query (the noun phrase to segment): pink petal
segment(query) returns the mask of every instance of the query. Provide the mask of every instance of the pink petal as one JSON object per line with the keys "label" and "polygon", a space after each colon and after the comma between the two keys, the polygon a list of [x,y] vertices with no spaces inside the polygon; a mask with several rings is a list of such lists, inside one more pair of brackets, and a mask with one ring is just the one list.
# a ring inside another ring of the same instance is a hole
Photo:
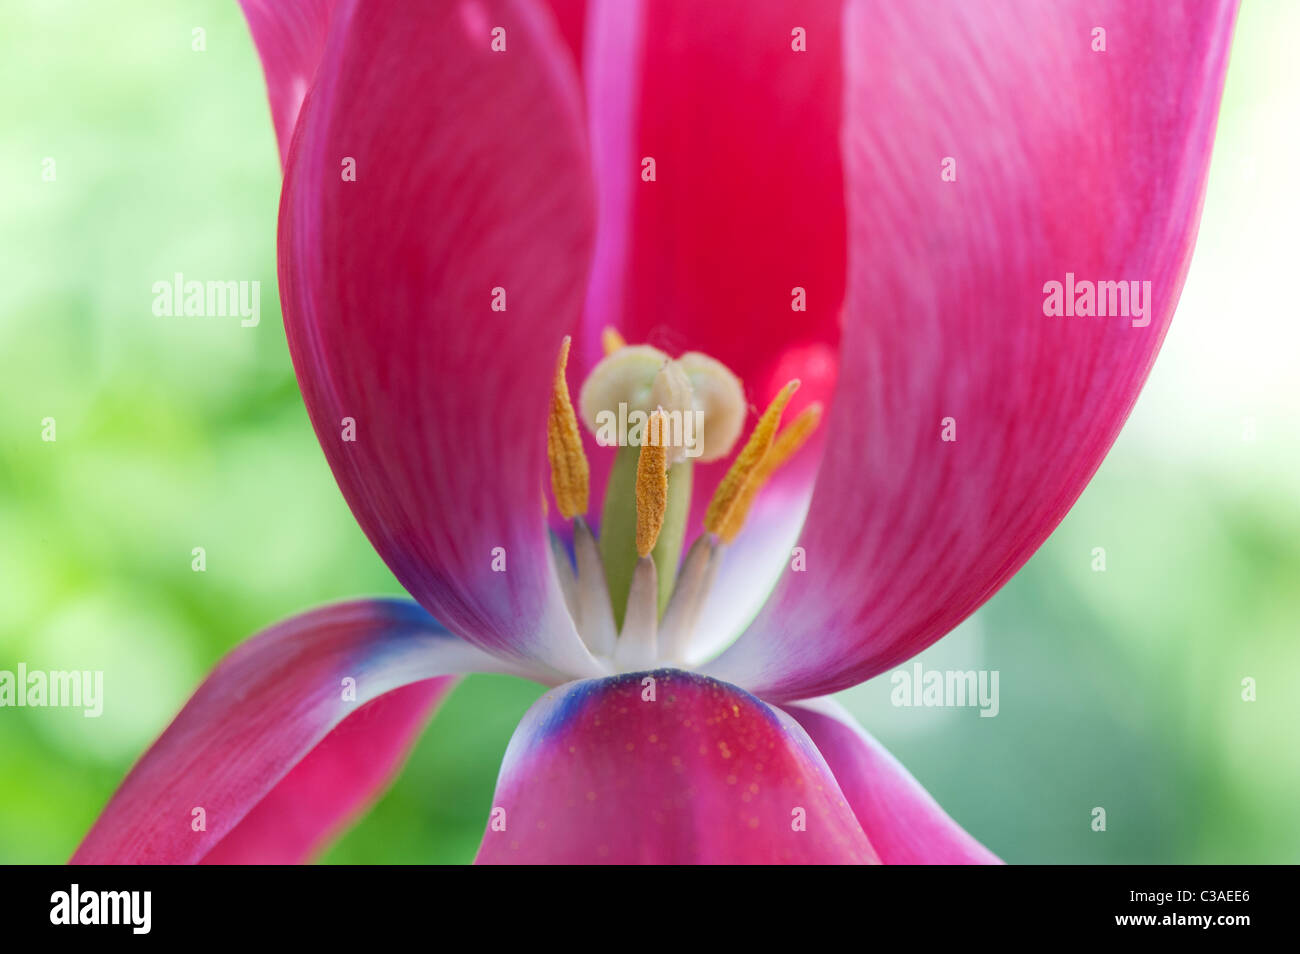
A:
{"label": "pink petal", "polygon": [[[342,491],[368,537],[408,592],[460,636],[510,658],[537,658],[570,675],[597,671],[573,628],[549,564],[543,514],[545,426],[553,364],[563,335],[578,323],[592,243],[593,215],[578,92],[568,53],[546,13],[527,0],[477,0],[430,4],[379,0],[345,7],[326,50],[287,164],[280,222],[280,288],[291,354],[316,432]],[[490,49],[497,26],[505,30],[506,51]],[[341,179],[346,159],[356,160],[356,182]],[[506,311],[493,311],[494,288],[504,288]]]}
{"label": "pink petal", "polygon": [[[74,855],[73,863],[194,863],[216,850],[219,859],[299,860],[354,811],[397,762],[435,696],[448,688],[445,679],[427,683],[432,677],[474,671],[503,671],[495,658],[455,638],[415,604],[396,601],[371,601],[332,605],[288,619],[237,647],[222,661],[129,774]],[[231,844],[224,856],[221,842],[231,832],[239,842],[264,833],[268,816],[254,815],[247,831],[240,827],[267,797],[283,823],[299,830],[279,832],[275,844]],[[338,781],[337,758],[346,752],[363,750],[367,740],[373,749],[357,767],[359,775],[339,788],[303,788],[308,778]],[[364,704],[412,683],[418,686],[371,710]],[[297,819],[282,796],[298,791]],[[193,831],[198,808],[203,809],[207,830]],[[337,739],[324,739],[347,718],[349,723]],[[355,699],[345,698],[346,679],[354,680]]]}
{"label": "pink petal", "polygon": [[[1192,251],[1235,8],[1233,3],[1118,2],[1102,4],[1026,2],[991,5],[852,3],[846,18],[845,162],[851,242],[847,315],[838,393],[831,414],[828,447],[800,544],[807,550],[807,571],[788,574],[754,626],[709,671],[770,698],[788,699],[828,693],[879,674],[930,645],[990,597],[1035,551],[1072,505],[1109,449],[1145,380],[1170,321]],[[1081,279],[1151,281],[1150,325],[1134,328],[1131,319],[1046,317],[1044,286],[1069,272]],[[957,158],[958,181],[940,181],[943,157]],[[1107,52],[1092,52],[1091,30],[1107,29]],[[956,419],[957,441],[941,441],[942,420]]]}
{"label": "pink petal", "polygon": [[[478,860],[487,863],[659,863],[876,862],[876,856],[820,755],[795,720],[735,687],[674,669],[571,683],[546,694],[525,716],[507,750]],[[795,830],[803,817],[807,830]]]}
{"label": "pink petal", "polygon": [[544,0],[554,17],[557,29],[570,49],[576,69],[582,63],[586,29],[588,0]]}
{"label": "pink petal", "polygon": [[332,17],[339,0],[239,0],[262,62],[282,164],[286,161],[292,136],[303,100],[311,87],[324,49]]}
{"label": "pink petal", "polygon": [[309,860],[369,807],[396,775],[431,714],[457,681],[452,677],[440,677],[403,686],[365,704],[343,720],[298,764],[202,859],[205,864],[294,864]]}
{"label": "pink petal", "polygon": [[[600,212],[596,254],[584,321],[585,343],[575,368],[581,373],[600,357],[599,334],[604,325],[618,326],[630,342],[649,342],[674,355],[697,349],[718,358],[740,374],[752,403],[761,410],[788,378],[773,382],[779,364],[788,365],[815,344],[834,360],[845,279],[843,180],[838,143],[840,116],[840,2],[784,5],[740,0],[659,2],[593,0],[588,6],[582,53]],[[696,527],[726,463],[698,468],[694,495]],[[792,415],[817,396],[811,380],[791,407]],[[792,312],[792,288],[806,288],[807,311]],[[657,181],[642,181],[642,160],[655,159]],[[792,50],[795,27],[806,30],[806,52]]]}
{"label": "pink petal", "polygon": [[785,708],[807,732],[827,762],[883,864],[1001,864],[1000,860],[957,824],[902,765],[870,735],[862,729],[844,708],[829,698]]}

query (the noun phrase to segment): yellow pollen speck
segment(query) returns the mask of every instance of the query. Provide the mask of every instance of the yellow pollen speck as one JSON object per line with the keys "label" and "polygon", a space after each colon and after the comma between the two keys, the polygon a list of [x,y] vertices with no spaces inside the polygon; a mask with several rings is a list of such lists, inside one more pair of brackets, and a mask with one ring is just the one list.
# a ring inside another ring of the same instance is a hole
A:
{"label": "yellow pollen speck", "polygon": [[757,495],[776,471],[793,457],[816,429],[821,419],[822,409],[820,403],[814,403],[805,409],[777,435],[768,451],[748,479],[719,534],[723,542],[731,543],[741,530]]}
{"label": "yellow pollen speck", "polygon": [[643,558],[649,556],[656,544],[664,522],[667,506],[667,453],[666,449],[668,422],[662,410],[656,410],[646,423],[644,440],[639,453],[636,480],[636,545],[639,556]]}
{"label": "yellow pollen speck", "polygon": [[560,513],[566,520],[587,512],[589,493],[589,469],[566,379],[567,362],[571,341],[569,336],[564,337],[556,364],[547,430],[547,452],[550,465],[552,490]]}
{"label": "yellow pollen speck", "polygon": [[760,465],[771,447],[782,413],[800,383],[796,378],[785,385],[761,416],[748,441],[717,488],[707,510],[704,523],[707,530],[721,536],[726,527],[733,508],[737,505],[751,476]]}
{"label": "yellow pollen speck", "polygon": [[602,332],[601,340],[604,353],[607,356],[626,346],[626,342],[622,335],[615,328],[607,326]]}

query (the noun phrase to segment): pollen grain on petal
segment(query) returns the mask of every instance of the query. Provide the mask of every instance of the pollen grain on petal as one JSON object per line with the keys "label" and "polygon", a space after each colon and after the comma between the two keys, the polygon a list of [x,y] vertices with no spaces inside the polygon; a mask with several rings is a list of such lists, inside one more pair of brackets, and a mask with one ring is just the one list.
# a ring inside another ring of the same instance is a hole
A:
{"label": "pollen grain on petal", "polygon": [[741,530],[757,495],[776,471],[793,457],[803,446],[819,425],[822,414],[822,406],[817,402],[806,408],[788,425],[779,432],[768,451],[750,476],[718,535],[724,543],[731,543]]}
{"label": "pollen grain on petal", "polygon": [[563,340],[556,364],[547,429],[547,451],[551,473],[551,483],[558,510],[566,520],[587,512],[589,495],[589,468],[568,387],[566,373],[571,338],[567,335]]}
{"label": "pollen grain on petal", "polygon": [[706,512],[704,526],[710,532],[722,536],[732,511],[739,502],[751,477],[759,467],[772,445],[783,411],[800,384],[797,378],[787,383],[771,402],[760,418],[747,442],[718,486]]}
{"label": "pollen grain on petal", "polygon": [[609,355],[626,346],[626,341],[619,331],[612,326],[608,326],[603,329],[601,339],[602,347],[605,355]]}
{"label": "pollen grain on petal", "polygon": [[668,419],[660,408],[652,413],[646,424],[645,437],[638,456],[636,480],[636,545],[639,556],[644,558],[650,555],[657,542],[665,520],[668,492],[667,463]]}

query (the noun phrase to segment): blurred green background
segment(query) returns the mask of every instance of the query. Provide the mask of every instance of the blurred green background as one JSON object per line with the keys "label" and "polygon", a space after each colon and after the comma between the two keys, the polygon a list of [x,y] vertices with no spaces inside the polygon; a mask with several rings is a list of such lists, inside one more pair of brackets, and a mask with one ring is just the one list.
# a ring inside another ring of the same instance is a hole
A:
{"label": "blurred green background", "polygon": [[[7,0],[0,46],[3,117],[0,316],[0,668],[103,669],[109,705],[98,721],[68,709],[0,709],[0,863],[65,861],[123,775],[224,652],[269,623],[327,600],[401,591],[352,520],[315,442],[291,370],[275,292],[275,223],[280,175],[259,65],[234,0],[113,4],[83,0]],[[1300,610],[1300,306],[1286,281],[1300,258],[1300,196],[1292,158],[1300,154],[1294,38],[1300,31],[1300,4],[1247,0],[1240,16],[1198,249],[1173,329],[1133,418],[1079,504],[1027,567],[975,617],[919,658],[928,668],[1000,670],[1001,714],[982,720],[974,709],[893,709],[887,675],[844,694],[844,700],[968,830],[1010,862],[1300,862],[1300,650],[1296,639]],[[462,862],[472,859],[486,819],[499,761],[514,727],[541,689],[508,677],[473,677],[461,685],[423,737],[395,787],[324,856],[328,862]],[[262,282],[262,325],[243,329],[235,319],[169,321],[151,315],[151,283],[179,271],[197,278],[238,277]],[[191,572],[192,547],[207,548],[207,573]],[[1090,830],[1092,807],[1107,809],[1107,832]],[[1242,678],[1257,679],[1258,701],[1241,701]],[[57,419],[57,442],[40,440],[44,417]],[[1106,548],[1107,572],[1091,570],[1095,546]],[[191,50],[193,27],[206,30],[206,51]],[[43,181],[44,159],[55,159],[55,181]]]}

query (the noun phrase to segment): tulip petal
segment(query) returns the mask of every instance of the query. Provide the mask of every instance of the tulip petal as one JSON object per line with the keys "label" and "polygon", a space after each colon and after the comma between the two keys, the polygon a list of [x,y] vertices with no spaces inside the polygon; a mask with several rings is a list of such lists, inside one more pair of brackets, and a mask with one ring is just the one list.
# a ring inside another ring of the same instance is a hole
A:
{"label": "tulip petal", "polygon": [[286,161],[292,136],[303,101],[311,87],[324,49],[332,17],[339,0],[239,0],[262,63],[282,165]]}
{"label": "tulip petal", "polygon": [[477,0],[431,4],[376,0],[341,4],[287,163],[280,223],[280,287],[290,350],[311,419],[338,483],[362,528],[407,591],[455,633],[505,657],[541,659],[567,678],[600,672],[573,628],[551,566],[542,508],[550,376],[563,334],[579,322],[594,220],[577,85],[568,51],[546,13],[527,0]]}
{"label": "tulip petal", "polygon": [[[846,275],[843,180],[838,143],[840,116],[840,0],[814,0],[797,6],[739,0],[590,0],[582,43],[583,69],[599,205],[599,228],[581,346],[575,350],[575,374],[584,374],[601,355],[600,332],[605,325],[617,326],[630,343],[650,343],[673,355],[700,350],[724,362],[742,378],[750,402],[761,411],[787,380],[776,374],[816,347],[833,365]],[[696,469],[691,526],[698,528],[710,495],[727,468],[720,462]],[[791,416],[819,396],[810,380],[789,409]],[[648,160],[654,161],[654,180],[646,181]],[[605,461],[597,460],[593,474],[603,475]]]}
{"label": "tulip petal", "polygon": [[[756,623],[707,670],[773,700],[827,694],[869,678],[924,649],[980,606],[1025,562],[1061,520],[1099,465],[1136,400],[1167,329],[1188,266],[1202,198],[1235,8],[1231,2],[1025,3],[851,3],[846,13],[844,142],[850,241],[847,313],[838,390],[829,421],[828,446],[800,542],[807,554],[807,572],[787,573]],[[1088,281],[1150,282],[1145,317],[1048,317],[1045,285],[1069,274]],[[956,181],[942,179],[945,156],[956,159]],[[1097,26],[1107,29],[1105,52],[1093,52]]]}
{"label": "tulip petal", "polygon": [[675,669],[571,683],[548,692],[524,717],[507,750],[478,860],[484,863],[875,863],[876,856],[820,755],[793,718],[732,686]]}
{"label": "tulip petal", "polygon": [[575,68],[582,62],[587,19],[588,0],[544,0],[554,17],[557,29],[567,44],[573,56]]}
{"label": "tulip petal", "polygon": [[434,710],[456,683],[455,677],[439,677],[404,686],[368,702],[346,718],[298,764],[201,860],[206,864],[293,864],[308,861],[370,806],[396,775]]}
{"label": "tulip petal", "polygon": [[827,762],[883,864],[1001,864],[1000,860],[957,824],[909,772],[838,703],[824,697],[784,708],[807,732]]}
{"label": "tulip petal", "polygon": [[[845,281],[843,178],[837,144],[840,119],[840,3],[821,0],[797,8],[748,0],[715,0],[711,3],[593,0],[588,6],[584,64],[591,133],[602,206],[594,283],[610,282],[589,300],[588,331],[616,323],[629,341],[651,343],[675,354],[694,349],[714,355],[756,385],[759,372],[772,366],[785,342],[834,340]],[[807,289],[807,311],[791,312],[795,285]],[[647,159],[654,159],[654,179],[648,182]]]}
{"label": "tulip petal", "polygon": [[[265,846],[264,858],[278,860],[312,848],[361,804],[368,782],[380,783],[400,757],[428,707],[448,684],[432,677],[475,671],[504,671],[498,659],[452,636],[417,605],[404,601],[380,600],[332,605],[288,619],[239,646],[222,661],[129,774],[73,856],[73,863],[194,863],[221,849],[221,842],[285,782],[301,793],[300,818],[285,823],[307,827],[283,836],[283,843]],[[374,749],[359,766],[362,776],[337,789],[304,789],[292,770],[307,761],[306,772],[331,770],[340,745],[354,752],[365,735]],[[418,687],[373,710],[365,704],[412,683]],[[337,740],[326,739],[346,718],[349,723]],[[205,830],[194,830],[202,817]]]}

